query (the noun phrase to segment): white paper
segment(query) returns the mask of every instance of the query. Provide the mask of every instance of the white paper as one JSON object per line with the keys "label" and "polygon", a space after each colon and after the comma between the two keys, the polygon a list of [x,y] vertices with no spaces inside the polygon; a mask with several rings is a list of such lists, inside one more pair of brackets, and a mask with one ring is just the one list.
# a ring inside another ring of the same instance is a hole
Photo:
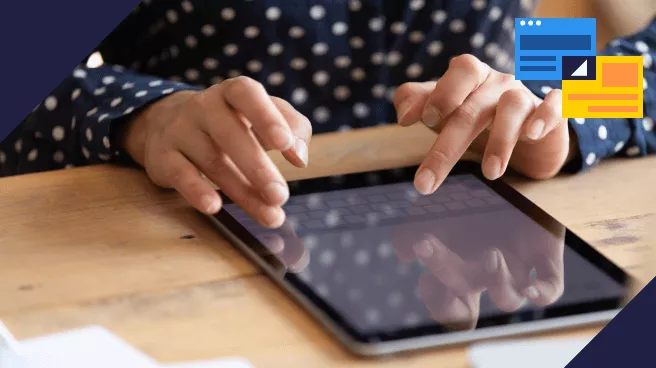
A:
{"label": "white paper", "polygon": [[245,359],[233,358],[183,363],[177,363],[160,365],[158,362],[101,326],[92,326],[35,338],[21,341],[16,341],[0,320],[0,368],[119,368],[253,368]]}
{"label": "white paper", "polygon": [[208,361],[204,361],[183,363],[163,364],[161,368],[254,368],[247,360],[243,359],[235,358],[229,359],[221,359]]}
{"label": "white paper", "polygon": [[470,361],[473,368],[560,368],[565,367],[593,338],[569,338],[567,339],[552,339],[518,340],[485,342],[472,345],[469,350]]}

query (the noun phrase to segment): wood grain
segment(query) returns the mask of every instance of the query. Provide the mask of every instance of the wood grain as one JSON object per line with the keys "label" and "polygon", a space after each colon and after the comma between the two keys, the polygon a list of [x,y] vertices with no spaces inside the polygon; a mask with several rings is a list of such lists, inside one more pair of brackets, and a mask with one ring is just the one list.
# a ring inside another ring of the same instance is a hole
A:
{"label": "wood grain", "polygon": [[[358,360],[350,355],[214,231],[208,221],[197,214],[174,193],[158,189],[137,169],[99,166],[0,179],[0,317],[20,339],[92,324],[101,324],[160,361],[192,360],[225,356],[245,356],[258,367],[426,367],[467,367],[464,347],[433,350],[379,361]],[[653,276],[644,265],[653,243],[648,227],[654,224],[656,201],[651,183],[656,182],[656,157],[637,159],[613,160],[582,174],[540,182],[529,181],[510,175],[505,180],[621,265],[645,279]],[[284,162],[278,154],[271,154],[287,178],[291,179],[417,164],[434,141],[435,134],[420,126],[409,128],[391,126],[316,136],[310,147],[310,167],[301,171]],[[563,334],[591,334],[599,330],[595,327]]]}

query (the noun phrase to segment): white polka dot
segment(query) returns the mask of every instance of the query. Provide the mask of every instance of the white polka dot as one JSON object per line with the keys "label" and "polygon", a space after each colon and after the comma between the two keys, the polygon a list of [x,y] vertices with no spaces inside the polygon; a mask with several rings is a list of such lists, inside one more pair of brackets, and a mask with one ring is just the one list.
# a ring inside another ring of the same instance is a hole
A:
{"label": "white polka dot", "polygon": [[508,32],[512,32],[514,28],[514,23],[512,18],[508,16],[506,16],[503,21],[502,26],[502,28]]}
{"label": "white polka dot", "polygon": [[316,55],[325,55],[328,51],[328,46],[327,44],[323,42],[321,42],[314,44],[312,47],[312,52]]}
{"label": "white polka dot", "polygon": [[37,130],[34,134],[34,137],[37,138],[42,138],[42,133],[38,131]]}
{"label": "white polka dot", "polygon": [[103,76],[102,82],[103,84],[108,85],[109,85],[115,82],[116,78],[113,76],[109,75],[104,77]]}
{"label": "white polka dot", "polygon": [[652,67],[653,63],[653,59],[651,55],[652,54],[647,53],[643,55],[643,64],[644,68],[649,69]]}
{"label": "white polka dot", "polygon": [[360,118],[361,119],[366,118],[369,114],[370,113],[369,108],[366,104],[362,103],[355,103],[353,107],[353,112],[356,118]]}
{"label": "white polka dot", "polygon": [[208,70],[215,70],[218,66],[219,63],[218,62],[215,58],[205,58],[203,62],[203,67]]}
{"label": "white polka dot", "polygon": [[411,0],[409,6],[411,10],[416,11],[417,11],[423,8],[425,4],[425,1],[423,0]]}
{"label": "white polka dot", "polygon": [[202,26],[201,31],[202,34],[208,37],[209,37],[215,34],[216,30],[214,26],[210,24],[205,24],[207,25]]}
{"label": "white polka dot", "polygon": [[198,70],[194,69],[187,69],[184,74],[186,79],[190,81],[194,81],[198,79],[199,75],[199,74]]}
{"label": "white polka dot", "polygon": [[459,19],[455,19],[450,23],[449,28],[453,33],[462,33],[466,28],[466,24],[463,20]]}
{"label": "white polka dot", "polygon": [[334,90],[333,94],[336,100],[343,101],[349,98],[351,94],[350,89],[346,86],[337,86]]}
{"label": "white polka dot", "polygon": [[75,165],[71,164],[66,164],[65,167],[65,169],[70,169],[75,167]]}
{"label": "white polka dot", "polygon": [[221,76],[215,76],[210,79],[210,83],[213,85],[217,85],[223,82],[224,80],[225,79]]}
{"label": "white polka dot", "polygon": [[107,118],[110,115],[106,113],[101,115],[100,115],[98,119],[98,122],[101,122]]}
{"label": "white polka dot", "polygon": [[306,90],[302,88],[296,88],[292,93],[291,98],[293,103],[297,105],[301,105],[302,104],[307,100],[308,94]]}
{"label": "white polka dot", "polygon": [[609,46],[614,47],[616,47],[620,45],[620,40],[616,39],[614,39],[609,42]]}
{"label": "white polka dot", "polygon": [[615,152],[619,152],[624,146],[626,144],[622,141],[619,142],[615,145],[614,150]]}
{"label": "white polka dot", "polygon": [[348,27],[346,23],[342,22],[337,22],[333,24],[332,29],[333,34],[337,36],[341,36],[347,33],[348,29]]}
{"label": "white polka dot", "polygon": [[479,48],[483,46],[485,42],[485,36],[477,31],[470,39],[470,43],[473,48]]}
{"label": "white polka dot", "polygon": [[290,63],[290,67],[296,70],[301,70],[305,68],[307,64],[307,63],[304,59],[300,58],[293,58]]}
{"label": "white polka dot", "polygon": [[188,35],[185,39],[185,43],[189,48],[193,48],[197,46],[197,39],[192,35]]}
{"label": "white polka dot", "polygon": [[636,156],[640,154],[640,148],[637,146],[632,146],[626,150],[626,154],[629,156]]}
{"label": "white polka dot", "polygon": [[377,84],[372,87],[372,93],[373,97],[380,99],[384,97],[385,95],[386,89],[385,85],[381,84]]}
{"label": "white polka dot", "polygon": [[296,39],[303,37],[305,33],[304,29],[298,26],[294,26],[289,29],[289,36]]}
{"label": "white polka dot", "polygon": [[388,101],[393,102],[394,96],[396,91],[396,87],[392,87],[394,86],[390,87],[389,87],[386,92],[386,97]]}
{"label": "white polka dot", "polygon": [[339,56],[335,58],[335,65],[340,68],[344,68],[348,67],[351,63],[351,59],[347,56]]}
{"label": "white polka dot", "polygon": [[93,133],[91,129],[92,128],[87,128],[85,134],[86,132],[86,137],[88,141],[92,141],[93,137]]}
{"label": "white polka dot", "polygon": [[321,86],[325,85],[329,81],[330,77],[328,73],[324,71],[318,71],[314,73],[313,77],[313,81],[316,85]]}
{"label": "white polka dot", "polygon": [[267,79],[268,83],[274,86],[276,86],[280,85],[284,82],[285,78],[284,74],[280,72],[274,72],[269,75]]}
{"label": "white polka dot", "polygon": [[435,56],[439,55],[442,51],[443,50],[443,46],[441,41],[432,41],[427,47],[427,51],[430,56]]}
{"label": "white polka dot", "polygon": [[250,39],[254,38],[258,36],[260,32],[259,28],[255,26],[248,26],[250,27],[246,27],[244,31],[244,35],[245,37]]}
{"label": "white polka dot", "polygon": [[178,15],[176,11],[171,9],[169,10],[167,10],[166,15],[167,18],[170,23],[176,23],[178,20]]}
{"label": "white polka dot", "polygon": [[541,88],[541,92],[546,95],[550,93],[552,91],[552,87],[548,86],[542,86]]}
{"label": "white polka dot", "polygon": [[360,68],[356,68],[351,71],[351,78],[355,81],[362,81],[366,76],[364,69]]}
{"label": "white polka dot", "polygon": [[381,65],[385,60],[385,55],[381,52],[376,52],[371,55],[371,63],[375,65]]}
{"label": "white polka dot", "polygon": [[51,111],[55,110],[58,104],[56,97],[52,96],[48,96],[45,100],[44,105],[47,110]]}
{"label": "white polka dot", "polygon": [[174,88],[169,88],[165,89],[161,91],[162,95],[170,94],[170,93],[174,92]]}
{"label": "white polka dot", "polygon": [[424,36],[423,32],[419,31],[414,31],[409,34],[409,38],[410,42],[417,44],[422,42],[424,40]]}
{"label": "white polka dot", "polygon": [[384,26],[384,21],[381,17],[378,17],[370,19],[368,24],[370,29],[375,32],[378,32],[382,30]]}
{"label": "white polka dot", "polygon": [[574,120],[577,124],[581,125],[585,123],[585,119],[583,118],[575,118]]}
{"label": "white polka dot", "polygon": [[128,107],[124,112],[125,115],[127,115],[133,112],[134,111],[134,107]]}
{"label": "white polka dot", "polygon": [[319,20],[323,18],[325,15],[325,9],[323,6],[319,5],[315,5],[310,8],[310,14],[311,18],[315,20]]}
{"label": "white polka dot", "polygon": [[22,139],[19,139],[15,142],[14,147],[14,148],[17,153],[21,153],[23,144]]}
{"label": "white polka dot", "polygon": [[55,161],[57,163],[62,163],[64,159],[64,154],[62,151],[58,150],[53,155],[53,161]]}
{"label": "white polka dot", "polygon": [[529,26],[533,26],[533,21],[531,20],[529,20],[528,23]]}
{"label": "white polka dot", "polygon": [[183,10],[187,13],[189,13],[193,11],[193,4],[188,0],[183,0],[181,4]]}
{"label": "white polka dot", "polygon": [[85,147],[83,145],[82,150],[82,152],[85,158],[89,160],[90,154],[89,150]]}
{"label": "white polka dot", "polygon": [[105,87],[101,87],[94,90],[94,95],[98,96],[104,94],[106,92],[106,88]]}
{"label": "white polka dot", "polygon": [[646,78],[643,77],[643,89],[646,90],[648,89],[648,83],[646,79]]}
{"label": "white polka dot", "polygon": [[0,165],[4,164],[6,161],[6,154],[2,151],[0,151]]}
{"label": "white polka dot", "polygon": [[73,129],[74,131],[76,124],[76,118],[77,117],[73,116],[71,122],[71,129]]}
{"label": "white polka dot", "polygon": [[179,54],[179,48],[177,46],[173,45],[171,47],[170,45],[169,51],[172,58],[174,58],[178,56]]}
{"label": "white polka dot", "polygon": [[407,27],[405,23],[401,22],[394,22],[391,26],[390,28],[391,32],[398,35],[402,34],[406,31]]}
{"label": "white polka dot", "polygon": [[349,0],[349,8],[352,12],[356,12],[360,10],[362,5],[360,0]]}
{"label": "white polka dot", "polygon": [[234,56],[238,51],[238,46],[235,44],[228,44],[226,45],[225,45],[223,50],[225,55],[230,56]]}
{"label": "white polka dot", "polygon": [[364,45],[364,41],[361,37],[357,36],[355,36],[351,38],[349,43],[350,45],[353,49],[361,49]]}
{"label": "white polka dot", "polygon": [[317,107],[313,112],[313,116],[317,123],[323,123],[327,122],[330,118],[330,111],[325,107]]}
{"label": "white polka dot", "polygon": [[398,51],[392,51],[388,54],[387,59],[387,64],[390,66],[395,66],[399,64],[402,59],[402,54]]}
{"label": "white polka dot", "polygon": [[135,85],[135,84],[130,82],[126,82],[126,83],[122,85],[122,89],[124,90],[133,88]]}
{"label": "white polka dot", "polygon": [[607,137],[608,133],[607,129],[604,125],[600,125],[598,129],[598,135],[600,139],[605,140]]}
{"label": "white polka dot", "polygon": [[260,61],[256,60],[250,60],[246,65],[246,67],[250,72],[255,73],[259,72],[262,68],[262,64]]}
{"label": "white polka dot", "polygon": [[420,64],[416,63],[412,63],[406,70],[406,75],[410,78],[417,78],[421,75],[423,71],[423,67]]}
{"label": "white polka dot", "polygon": [[281,12],[279,8],[275,7],[271,7],[267,9],[265,14],[267,19],[268,19],[272,21],[278,20],[280,18]]}
{"label": "white polka dot", "polygon": [[479,10],[479,11],[485,8],[486,4],[486,1],[484,0],[472,0],[472,8],[475,10]]}
{"label": "white polka dot", "polygon": [[242,75],[241,71],[240,70],[232,69],[227,72],[227,76],[230,78],[236,78]]}
{"label": "white polka dot", "polygon": [[281,54],[282,53],[284,48],[283,47],[280,43],[272,43],[268,48],[268,53],[273,56],[277,56]]}
{"label": "white polka dot", "polygon": [[541,26],[542,24],[541,20],[538,20],[535,22],[536,26]]}
{"label": "white polka dot", "polygon": [[502,14],[502,10],[497,6],[495,6],[490,9],[488,16],[488,18],[492,21],[496,21],[500,18]]}
{"label": "white polka dot", "polygon": [[403,298],[404,300],[403,294],[397,291],[398,292],[393,292],[388,295],[387,300],[389,306],[393,308],[397,308],[403,304]]}
{"label": "white polka dot", "polygon": [[370,260],[370,258],[369,254],[366,250],[362,249],[358,251],[357,251],[354,256],[354,261],[357,265],[362,266],[364,266],[368,264]]}
{"label": "white polka dot", "polygon": [[142,91],[138,91],[135,95],[135,97],[140,98],[146,96],[147,92],[146,90],[140,90]]}
{"label": "white polka dot", "polygon": [[224,20],[229,21],[234,19],[235,17],[235,10],[231,8],[224,8],[221,12],[221,16]]}
{"label": "white polka dot", "polygon": [[521,0],[520,3],[523,9],[529,11],[527,10],[531,10],[533,6],[533,0]]}
{"label": "white polka dot", "polygon": [[106,149],[110,149],[111,145],[110,146],[110,141],[108,136],[104,136],[106,137],[103,137],[103,144]]}
{"label": "white polka dot", "polygon": [[433,12],[431,16],[432,19],[434,23],[438,24],[442,24],[447,18],[447,13],[443,10],[438,10],[434,12]]}
{"label": "white polka dot", "polygon": [[38,155],[38,151],[35,147],[35,149],[30,150],[27,157],[28,159],[28,161],[35,161]]}
{"label": "white polka dot", "polygon": [[81,89],[79,88],[75,88],[77,89],[74,89],[71,95],[71,100],[73,101],[77,99],[80,95],[81,93]]}
{"label": "white polka dot", "polygon": [[149,87],[154,87],[161,86],[163,82],[161,81],[163,80],[154,80],[156,81],[152,81],[148,83]]}
{"label": "white polka dot", "polygon": [[111,157],[110,155],[102,153],[99,153],[98,156],[102,161],[109,161]]}
{"label": "white polka dot", "polygon": [[595,153],[590,152],[586,157],[585,161],[588,166],[593,165],[596,159],[596,157]]}
{"label": "white polka dot", "polygon": [[652,131],[654,127],[654,120],[650,117],[645,117],[642,122],[643,127],[645,131]]}
{"label": "white polka dot", "polygon": [[87,76],[87,72],[85,70],[81,69],[75,69],[73,72],[73,76],[76,78],[84,78]]}
{"label": "white polka dot", "polygon": [[99,108],[95,107],[93,108],[86,113],[86,116],[89,117],[95,114],[98,110],[98,109]]}
{"label": "white polka dot", "polygon": [[330,249],[325,249],[319,256],[319,263],[325,267],[329,267],[332,266],[335,260],[335,252]]}
{"label": "white polka dot", "polygon": [[64,139],[65,135],[65,129],[61,126],[57,126],[53,128],[52,133],[53,139],[56,141],[61,141]]}
{"label": "white polka dot", "polygon": [[641,53],[647,53],[649,52],[649,48],[647,44],[643,41],[636,41],[635,44],[636,49]]}

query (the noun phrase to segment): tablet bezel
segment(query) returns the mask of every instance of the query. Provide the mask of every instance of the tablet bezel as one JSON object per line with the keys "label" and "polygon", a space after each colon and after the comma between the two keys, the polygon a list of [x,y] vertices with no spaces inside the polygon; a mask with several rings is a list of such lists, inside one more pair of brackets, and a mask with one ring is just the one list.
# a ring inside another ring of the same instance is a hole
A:
{"label": "tablet bezel", "polygon": [[[295,274],[286,272],[285,265],[263,245],[223,208],[216,216],[208,216],[230,240],[235,245],[254,261],[275,281],[286,290],[312,314],[334,333],[352,352],[362,355],[379,355],[432,346],[465,342],[490,337],[511,335],[608,321],[626,304],[626,298],[611,298],[604,300],[557,307],[546,307],[541,318],[533,318],[534,311],[521,311],[499,317],[488,317],[479,319],[475,330],[448,332],[441,326],[422,326],[400,330],[393,333],[383,332],[362,334],[320,296],[315,293]],[[623,286],[628,297],[632,280],[624,271],[539,207],[501,180],[489,181],[482,174],[478,162],[460,161],[449,175],[472,174],[494,191],[547,230],[549,222],[565,228],[565,244]],[[378,177],[378,185],[406,182],[412,179],[418,167],[411,166],[395,169],[346,174],[335,180],[325,177],[306,179],[290,182],[291,196],[371,186],[371,175]],[[230,199],[224,197],[225,203],[232,203]]]}

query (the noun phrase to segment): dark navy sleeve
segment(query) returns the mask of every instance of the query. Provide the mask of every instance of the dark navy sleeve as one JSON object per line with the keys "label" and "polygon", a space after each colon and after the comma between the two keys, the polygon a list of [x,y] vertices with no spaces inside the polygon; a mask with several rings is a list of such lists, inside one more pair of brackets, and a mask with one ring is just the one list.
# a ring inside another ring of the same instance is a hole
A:
{"label": "dark navy sleeve", "polygon": [[[128,66],[132,60],[121,55],[129,55],[131,44],[129,34],[139,30],[129,23],[134,21],[129,18],[101,44],[102,54],[109,63],[96,68],[79,66],[36,107],[11,134],[0,143],[0,177],[113,161],[130,162],[129,157],[120,147],[114,136],[118,126],[126,122],[148,104],[162,97],[181,90],[196,90],[200,88],[132,71],[120,65],[111,65],[114,60]],[[133,54],[138,55],[138,49]]]}
{"label": "dark navy sleeve", "polygon": [[[644,156],[656,152],[656,131],[654,131],[654,120],[656,116],[656,90],[648,86],[656,86],[656,67],[653,61],[656,57],[656,18],[647,28],[633,35],[611,41],[599,55],[606,56],[610,55],[643,56],[644,70],[643,74],[644,78],[644,118],[624,119],[603,119],[597,118],[581,119],[569,119],[569,123],[576,135],[578,142],[580,154],[564,171],[575,172],[585,170],[605,158],[616,156],[627,156],[631,157]],[[539,97],[544,98],[552,88],[561,88],[561,82],[522,81],[526,86]]]}

